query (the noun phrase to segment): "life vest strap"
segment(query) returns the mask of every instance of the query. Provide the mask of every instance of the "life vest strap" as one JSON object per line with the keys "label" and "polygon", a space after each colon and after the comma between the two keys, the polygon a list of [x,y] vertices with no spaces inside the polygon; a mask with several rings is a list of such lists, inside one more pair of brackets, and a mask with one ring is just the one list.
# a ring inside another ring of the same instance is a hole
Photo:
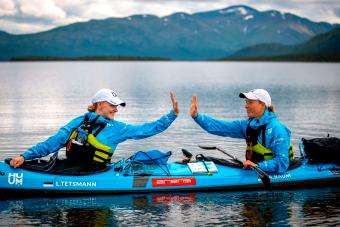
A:
{"label": "life vest strap", "polygon": [[[267,124],[260,126],[256,129],[254,129],[250,127],[250,123],[251,119],[250,119],[247,126],[246,133],[246,141],[247,145],[246,152],[246,159],[258,162],[264,160],[268,160],[273,158],[273,151],[267,148],[266,147],[265,135]],[[290,161],[294,160],[294,150],[293,145],[290,145],[289,150],[289,159]],[[258,139],[260,132],[262,135],[262,144],[258,143]]]}
{"label": "life vest strap", "polygon": [[89,121],[88,113],[84,115],[84,121],[77,127],[85,127],[88,133],[86,142],[82,146],[81,144],[76,147],[77,151],[72,152],[75,147],[71,142],[77,139],[77,128],[72,132],[66,144],[67,148],[67,151],[74,160],[83,160],[84,156],[88,156],[88,161],[96,163],[103,163],[110,162],[113,153],[111,147],[108,146],[100,142],[96,137],[105,127],[106,125],[105,123],[101,123],[93,135],[92,132],[96,125],[100,124],[96,122],[100,116],[98,115],[91,121]]}

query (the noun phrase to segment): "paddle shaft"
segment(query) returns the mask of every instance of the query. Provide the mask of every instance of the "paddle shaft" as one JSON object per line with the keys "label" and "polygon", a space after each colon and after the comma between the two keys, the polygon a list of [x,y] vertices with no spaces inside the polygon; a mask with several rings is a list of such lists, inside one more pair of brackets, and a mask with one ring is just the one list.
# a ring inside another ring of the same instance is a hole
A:
{"label": "paddle shaft", "polygon": [[[266,188],[270,188],[270,179],[268,175],[262,170],[257,166],[252,166],[251,168],[256,171]],[[243,162],[236,157],[230,154],[224,150],[218,147],[216,147],[217,150],[228,156],[237,162],[243,165]]]}
{"label": "paddle shaft", "polygon": [[243,165],[243,162],[236,157],[228,153],[222,149],[218,147],[216,147],[217,150],[223,153],[231,158],[237,162]]}

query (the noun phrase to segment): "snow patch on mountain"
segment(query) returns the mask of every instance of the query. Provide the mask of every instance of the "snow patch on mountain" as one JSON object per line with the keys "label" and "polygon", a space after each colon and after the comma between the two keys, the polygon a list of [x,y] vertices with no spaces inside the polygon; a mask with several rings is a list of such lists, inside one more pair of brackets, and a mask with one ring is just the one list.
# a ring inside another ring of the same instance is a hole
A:
{"label": "snow patch on mountain", "polygon": [[243,7],[232,7],[234,8],[230,8],[225,10],[219,10],[219,13],[222,14],[237,13],[243,15],[247,15],[248,11]]}

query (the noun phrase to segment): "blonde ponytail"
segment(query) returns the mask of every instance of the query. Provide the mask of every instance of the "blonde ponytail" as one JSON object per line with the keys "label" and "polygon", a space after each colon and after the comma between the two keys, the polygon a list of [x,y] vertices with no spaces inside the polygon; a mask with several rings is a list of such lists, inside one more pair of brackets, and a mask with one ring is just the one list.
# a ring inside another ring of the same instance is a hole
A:
{"label": "blonde ponytail", "polygon": [[268,107],[269,112],[275,112],[275,108],[274,105],[272,105]]}
{"label": "blonde ponytail", "polygon": [[88,111],[91,112],[95,112],[97,108],[97,103],[93,103],[95,104],[90,104],[87,108]]}

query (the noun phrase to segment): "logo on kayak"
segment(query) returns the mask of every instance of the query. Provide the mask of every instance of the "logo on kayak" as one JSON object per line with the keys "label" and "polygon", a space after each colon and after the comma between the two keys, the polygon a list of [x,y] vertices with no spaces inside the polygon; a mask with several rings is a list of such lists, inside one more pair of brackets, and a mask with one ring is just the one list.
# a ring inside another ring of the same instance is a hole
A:
{"label": "logo on kayak", "polygon": [[[291,178],[291,177],[290,173],[287,173],[278,175],[277,174],[275,175],[269,175],[269,178],[273,180],[278,179],[286,179]],[[259,183],[261,180],[259,177],[258,179]]]}
{"label": "logo on kayak", "polygon": [[23,173],[9,173],[8,176],[8,183],[11,185],[23,185]]}
{"label": "logo on kayak", "polygon": [[152,186],[155,187],[163,187],[180,186],[187,186],[196,185],[196,179],[192,177],[188,178],[153,178],[152,181]]}
{"label": "logo on kayak", "polygon": [[340,170],[338,169],[335,169],[331,170],[332,174],[335,175],[339,175],[340,174]]}

